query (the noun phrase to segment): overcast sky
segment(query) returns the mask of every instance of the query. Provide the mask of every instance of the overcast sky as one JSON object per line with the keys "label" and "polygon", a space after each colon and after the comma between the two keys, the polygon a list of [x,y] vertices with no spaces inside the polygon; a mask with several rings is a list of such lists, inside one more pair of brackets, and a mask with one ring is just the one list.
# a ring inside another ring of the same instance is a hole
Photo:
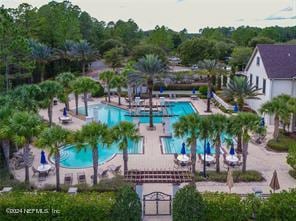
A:
{"label": "overcast sky", "polygon": [[[282,26],[292,26],[296,25],[296,12],[295,5],[293,0],[72,0],[72,4],[77,4],[83,10],[87,11],[91,16],[95,17],[99,20],[107,21],[116,21],[120,19],[126,20],[132,18],[143,30],[152,29],[157,25],[164,25],[177,31],[181,30],[185,28],[190,32],[198,32],[199,29],[208,26],[212,27],[223,26],[238,26],[243,25],[260,26],[260,27],[277,25]],[[7,7],[15,7],[19,4],[25,2],[35,6],[39,6],[50,1],[46,0],[0,0],[0,5],[4,4]]]}

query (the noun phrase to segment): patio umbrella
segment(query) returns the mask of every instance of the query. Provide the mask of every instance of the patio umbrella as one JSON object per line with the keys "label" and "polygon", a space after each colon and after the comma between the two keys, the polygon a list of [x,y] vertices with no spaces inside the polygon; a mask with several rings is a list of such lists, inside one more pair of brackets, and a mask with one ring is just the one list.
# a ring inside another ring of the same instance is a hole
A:
{"label": "patio umbrella", "polygon": [[47,164],[45,153],[42,149],[41,154],[41,158],[40,162],[42,165]]}
{"label": "patio umbrella", "polygon": [[162,94],[164,90],[163,87],[160,87],[160,93]]}
{"label": "patio umbrella", "polygon": [[206,150],[206,154],[209,155],[211,154],[211,147],[209,142],[207,142]]}
{"label": "patio umbrella", "polygon": [[65,116],[67,116],[67,111],[66,107],[64,107],[63,112],[63,116],[67,117]]}
{"label": "patio umbrella", "polygon": [[230,154],[231,155],[235,155],[235,152],[233,144],[230,149],[229,155]]}
{"label": "patio umbrella", "polygon": [[238,111],[238,107],[237,103],[235,103],[233,109],[233,110],[236,114]]}
{"label": "patio umbrella", "polygon": [[228,170],[227,179],[227,185],[229,189],[229,190],[231,194],[231,190],[234,185],[233,176],[232,177],[232,172],[229,168]]}
{"label": "patio umbrella", "polygon": [[181,154],[183,155],[187,154],[186,153],[185,143],[184,142],[182,143]]}
{"label": "patio umbrella", "polygon": [[196,92],[195,88],[192,89],[192,94],[195,94]]}
{"label": "patio umbrella", "polygon": [[272,179],[271,180],[270,185],[269,185],[273,190],[274,193],[275,191],[276,190],[280,189],[280,187],[277,174],[276,170],[274,170]]}
{"label": "patio umbrella", "polygon": [[261,126],[259,127],[264,127],[265,125],[265,121],[264,117],[261,117],[259,125]]}

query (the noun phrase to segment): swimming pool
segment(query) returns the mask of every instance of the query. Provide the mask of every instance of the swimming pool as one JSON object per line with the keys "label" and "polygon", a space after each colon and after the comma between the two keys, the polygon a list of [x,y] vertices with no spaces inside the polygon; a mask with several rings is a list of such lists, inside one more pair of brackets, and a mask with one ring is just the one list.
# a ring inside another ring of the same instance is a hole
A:
{"label": "swimming pool", "polygon": [[[110,105],[106,104],[96,104],[88,106],[89,116],[94,118],[97,122],[98,121],[105,123],[110,127],[114,126],[121,121],[126,121],[133,122],[135,118],[133,118],[127,110]],[[61,150],[61,157],[60,166],[67,168],[84,168],[92,166],[92,153],[91,149],[86,146],[85,150],[78,151],[74,145],[71,145],[66,147]],[[194,108],[190,102],[166,102],[167,107],[166,112],[170,115],[174,115],[169,120],[171,125],[177,121],[180,116],[190,114],[196,112],[195,108]],[[113,158],[116,154],[122,152],[118,149],[118,145],[114,144],[109,147],[109,148],[99,145],[98,149],[99,159],[99,164],[102,164]],[[129,142],[128,152],[131,154],[143,154],[143,139],[136,143]],[[138,117],[135,119],[142,123],[149,123],[149,118],[148,113],[144,113],[148,116]],[[156,114],[160,114],[155,111],[155,115],[153,119],[154,123],[161,123],[165,120]],[[78,112],[83,115],[86,113],[84,107],[79,107]],[[170,127],[170,131],[172,132],[172,128]]]}

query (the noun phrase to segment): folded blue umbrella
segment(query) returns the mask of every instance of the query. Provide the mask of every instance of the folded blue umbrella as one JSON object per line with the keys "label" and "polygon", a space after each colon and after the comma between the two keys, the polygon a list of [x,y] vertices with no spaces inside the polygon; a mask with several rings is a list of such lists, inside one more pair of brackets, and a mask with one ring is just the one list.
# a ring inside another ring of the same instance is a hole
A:
{"label": "folded blue umbrella", "polygon": [[187,154],[186,153],[185,143],[184,142],[182,143],[181,154],[183,155]]}
{"label": "folded blue umbrella", "polygon": [[196,92],[195,88],[192,89],[192,94],[195,94]]}
{"label": "folded blue umbrella", "polygon": [[66,107],[64,107],[63,112],[63,116],[67,117],[65,116],[67,116],[67,111]]}
{"label": "folded blue umbrella", "polygon": [[42,165],[47,164],[45,153],[42,149],[41,154],[41,158],[40,162]]}
{"label": "folded blue umbrella", "polygon": [[264,127],[265,125],[265,121],[264,117],[261,117],[260,122],[260,127]]}
{"label": "folded blue umbrella", "polygon": [[160,87],[160,93],[163,93],[164,90],[163,87]]}
{"label": "folded blue umbrella", "polygon": [[229,155],[230,154],[231,155],[235,155],[235,152],[233,144],[230,149]]}
{"label": "folded blue umbrella", "polygon": [[233,109],[233,110],[236,114],[238,111],[238,106],[235,102]]}
{"label": "folded blue umbrella", "polygon": [[207,142],[206,150],[206,154],[209,155],[211,154],[211,147],[209,142]]}

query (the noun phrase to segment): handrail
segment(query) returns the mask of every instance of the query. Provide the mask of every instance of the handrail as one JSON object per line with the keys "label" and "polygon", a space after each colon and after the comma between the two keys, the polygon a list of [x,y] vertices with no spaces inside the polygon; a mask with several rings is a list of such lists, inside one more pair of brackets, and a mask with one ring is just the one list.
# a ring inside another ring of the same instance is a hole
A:
{"label": "handrail", "polygon": [[213,92],[212,95],[213,93],[213,98],[221,105],[225,108],[229,110],[232,110],[233,108],[233,106],[227,103],[221,98]]}

